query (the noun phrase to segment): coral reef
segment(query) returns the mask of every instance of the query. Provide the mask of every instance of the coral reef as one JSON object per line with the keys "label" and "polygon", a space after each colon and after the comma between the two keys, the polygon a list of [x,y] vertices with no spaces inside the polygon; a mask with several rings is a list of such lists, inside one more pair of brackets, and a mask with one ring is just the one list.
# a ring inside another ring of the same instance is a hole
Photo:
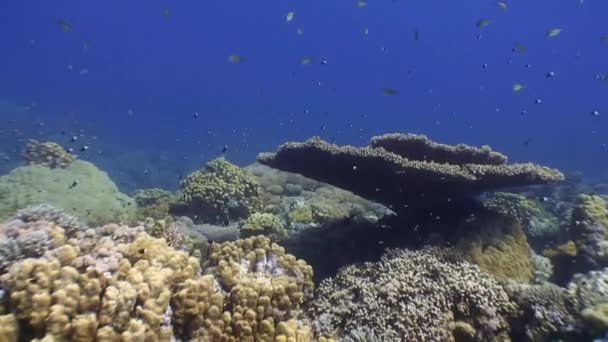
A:
{"label": "coral reef", "polygon": [[196,216],[199,220],[217,223],[222,223],[245,218],[252,213],[260,209],[259,192],[259,185],[246,171],[221,158],[208,162],[204,169],[191,173],[181,183],[181,200],[185,202],[192,216]]}
{"label": "coral reef", "polygon": [[553,274],[553,264],[549,258],[532,252],[532,259],[534,271],[534,275],[533,282],[536,284],[543,284],[547,282],[552,278]]}
{"label": "coral reef", "polygon": [[459,224],[456,229],[464,233],[455,242],[456,248],[462,253],[467,260],[479,266],[482,270],[491,274],[501,281],[512,280],[525,283],[532,281],[534,274],[534,265],[532,259],[532,250],[520,225],[515,219],[490,212],[478,212]]}
{"label": "coral reef", "polygon": [[565,289],[550,283],[539,285],[517,284],[509,284],[506,289],[510,296],[519,306],[523,310],[523,314],[520,320],[520,326],[514,327],[522,336],[522,340],[533,341],[559,340],[561,338],[580,333],[582,329],[582,323],[580,319],[580,313],[581,307],[578,298]]}
{"label": "coral reef", "polygon": [[245,220],[240,223],[239,228],[241,236],[246,237],[261,235],[269,236],[274,241],[279,241],[283,239],[287,236],[287,232],[279,218],[273,214],[265,213],[254,213]]}
{"label": "coral reef", "polygon": [[134,192],[132,197],[137,204],[137,217],[141,219],[149,218],[158,219],[165,219],[169,214],[170,204],[174,199],[175,196],[169,191],[158,188],[152,188],[148,189],[141,189]]}
{"label": "coral reef", "polygon": [[583,194],[578,197],[576,205],[572,213],[571,232],[572,239],[576,243],[577,256],[577,260],[579,264],[579,271],[596,270],[608,266],[608,210],[606,202],[602,197],[594,195],[587,195]]}
{"label": "coral reef", "polygon": [[313,326],[318,333],[329,336],[336,332],[340,335],[347,335],[351,332],[363,331],[365,336],[373,336],[380,341],[454,340],[454,336],[465,334],[473,341],[508,340],[509,328],[508,319],[517,313],[517,306],[510,301],[505,291],[491,276],[487,275],[476,266],[462,260],[450,250],[430,248],[418,251],[391,249],[377,262],[343,268],[334,278],[323,281],[317,291],[317,298],[308,309],[308,314],[313,321]]}
{"label": "coral reef", "polygon": [[132,199],[119,191],[107,174],[88,162],[80,160],[75,160],[66,167],[52,169],[44,166],[36,165],[25,166],[16,168],[8,174],[0,177],[0,220],[4,220],[12,216],[20,209],[39,204],[49,204],[66,212],[91,225],[99,225],[116,221],[130,222],[135,216],[136,205]]}
{"label": "coral reef", "polygon": [[483,205],[490,210],[492,210],[504,215],[510,216],[518,220],[526,232],[529,237],[545,239],[556,235],[559,231],[560,226],[557,218],[552,216],[541,207],[537,202],[519,194],[501,192],[497,192],[490,195],[483,201]]}
{"label": "coral reef", "polygon": [[71,164],[76,158],[75,156],[68,152],[62,147],[56,143],[52,142],[41,142],[34,140],[30,140],[23,153],[24,160],[30,165],[40,165],[52,168],[64,168]]}
{"label": "coral reef", "polygon": [[365,198],[385,204],[395,211],[406,205],[411,208],[439,205],[470,198],[479,193],[506,187],[545,183],[563,180],[563,175],[558,171],[531,163],[521,164],[507,164],[504,156],[492,152],[487,148],[476,148],[462,145],[452,148],[436,144],[425,137],[403,134],[393,134],[372,138],[372,144],[367,147],[339,146],[328,143],[317,137],[311,139],[301,144],[292,142],[281,145],[276,153],[263,153],[258,156],[259,163],[283,170],[293,172],[349,190]]}
{"label": "coral reef", "polygon": [[156,239],[143,232],[144,227],[129,227],[112,224],[74,236],[65,235],[64,230],[45,221],[18,223],[19,229],[28,229],[29,225],[37,227],[48,226],[54,239],[52,243],[11,262],[8,268],[0,277],[2,292],[7,294],[7,312],[0,312],[0,338],[7,341],[40,339],[46,340],[107,341],[170,341],[178,339],[208,341],[312,341],[311,330],[298,319],[301,304],[312,296],[312,269],[306,263],[285,253],[284,249],[262,236],[211,246],[208,259],[202,267],[197,259],[184,252],[173,249],[162,239]]}

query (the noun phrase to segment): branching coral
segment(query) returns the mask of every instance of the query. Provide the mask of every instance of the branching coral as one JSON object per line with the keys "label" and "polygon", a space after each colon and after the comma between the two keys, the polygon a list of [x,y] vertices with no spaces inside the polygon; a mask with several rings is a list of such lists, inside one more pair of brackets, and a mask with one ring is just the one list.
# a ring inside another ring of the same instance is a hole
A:
{"label": "branching coral", "polygon": [[41,142],[34,140],[30,140],[25,149],[23,156],[26,162],[31,165],[41,165],[53,168],[65,168],[77,158],[55,142]]}
{"label": "branching coral", "polygon": [[523,311],[522,327],[514,327],[523,330],[523,334],[528,341],[544,341],[552,338],[559,339],[560,336],[567,336],[573,333],[580,333],[582,328],[582,323],[580,320],[580,312],[581,308],[579,300],[577,296],[573,295],[565,289],[550,283],[545,283],[541,285],[513,284],[509,284],[506,288],[510,296],[520,307]]}
{"label": "branching coral", "polygon": [[201,219],[216,222],[230,221],[246,217],[260,208],[258,183],[244,170],[224,159],[216,159],[207,163],[204,169],[194,172],[186,177],[181,183],[181,200],[187,204],[190,211]]}
{"label": "branching coral", "polygon": [[390,250],[376,263],[368,263],[358,266],[349,266],[341,270],[336,277],[322,282],[317,292],[318,298],[310,307],[308,312],[315,322],[314,326],[318,333],[329,335],[338,330],[347,335],[351,332],[363,330],[383,341],[453,340],[455,334],[461,334],[466,326],[472,341],[502,340],[508,338],[509,328],[508,319],[516,314],[516,308],[500,285],[490,276],[484,273],[476,266],[462,260],[450,250],[436,249],[426,249],[421,251],[399,250]]}

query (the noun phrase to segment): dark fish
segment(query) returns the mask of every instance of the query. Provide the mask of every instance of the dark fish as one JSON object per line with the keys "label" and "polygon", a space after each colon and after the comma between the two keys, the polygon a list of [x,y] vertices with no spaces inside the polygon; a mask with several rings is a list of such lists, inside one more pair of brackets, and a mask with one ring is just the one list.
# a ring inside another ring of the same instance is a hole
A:
{"label": "dark fish", "polygon": [[226,153],[228,149],[228,145],[224,145],[221,150],[221,153]]}
{"label": "dark fish", "polygon": [[63,19],[60,19],[56,22],[62,31],[66,33],[71,31],[71,26],[67,21]]}
{"label": "dark fish", "polygon": [[398,93],[400,92],[396,89],[392,88],[382,88],[382,93],[385,95],[392,96],[400,94]]}

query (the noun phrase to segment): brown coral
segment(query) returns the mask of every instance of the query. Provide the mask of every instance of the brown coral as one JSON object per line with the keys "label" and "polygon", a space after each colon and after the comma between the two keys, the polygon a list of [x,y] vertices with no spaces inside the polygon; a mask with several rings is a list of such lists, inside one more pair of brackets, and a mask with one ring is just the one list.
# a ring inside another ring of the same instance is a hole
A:
{"label": "brown coral", "polygon": [[55,142],[40,142],[36,140],[30,140],[25,149],[23,156],[26,162],[31,165],[43,165],[52,168],[65,168],[77,158]]}
{"label": "brown coral", "polygon": [[487,147],[478,148],[462,145],[451,147],[433,142],[422,136],[393,134],[373,138],[369,147],[338,146],[314,137],[303,143],[291,142],[281,145],[276,153],[261,153],[257,159],[263,164],[286,171],[293,172],[349,190],[365,198],[377,201],[395,208],[401,208],[404,204],[413,207],[444,203],[472,196],[481,192],[506,187],[545,183],[563,180],[563,176],[559,171],[530,163],[522,164],[506,164],[506,158],[502,155],[492,151]]}

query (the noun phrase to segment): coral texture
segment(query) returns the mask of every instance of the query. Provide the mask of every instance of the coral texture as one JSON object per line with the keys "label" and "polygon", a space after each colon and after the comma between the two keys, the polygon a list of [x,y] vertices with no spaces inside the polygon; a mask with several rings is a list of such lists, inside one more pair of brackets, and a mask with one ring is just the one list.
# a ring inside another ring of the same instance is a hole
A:
{"label": "coral texture", "polygon": [[580,264],[583,270],[597,270],[602,268],[608,266],[608,208],[605,200],[601,196],[583,194],[578,197],[576,205],[572,213],[571,233],[577,249],[577,260]]}
{"label": "coral texture", "polygon": [[172,248],[162,239],[156,239],[143,232],[144,228],[109,225],[74,236],[65,235],[63,229],[45,221],[15,223],[21,229],[27,229],[32,225],[38,228],[45,226],[54,240],[38,247],[35,252],[12,261],[0,278],[0,286],[7,295],[7,313],[2,313],[0,335],[8,340],[41,338],[47,340],[100,341],[171,341],[176,339],[206,341],[310,341],[312,337],[310,329],[298,320],[299,308],[311,295],[313,289],[311,268],[262,236],[212,246],[205,267],[201,267],[198,259]]}
{"label": "coral texture", "polygon": [[133,198],[137,204],[137,216],[141,219],[149,218],[158,219],[165,219],[169,214],[170,203],[173,201],[174,195],[169,191],[158,188],[151,188],[149,189],[144,189],[138,190],[133,194]]}
{"label": "coral texture", "polygon": [[476,266],[462,260],[450,250],[438,249],[425,249],[420,251],[400,250],[388,250],[379,262],[347,267],[341,270],[335,278],[323,281],[316,292],[318,297],[307,310],[314,321],[313,325],[318,333],[329,336],[337,331],[347,335],[351,332],[360,331],[362,336],[372,336],[381,341],[450,341],[458,334],[467,334],[470,341],[508,340],[509,327],[508,319],[516,313],[516,306],[509,299],[506,292],[491,276],[484,273]]}
{"label": "coral texture", "polygon": [[76,159],[65,168],[58,168],[52,169],[44,166],[36,165],[25,166],[16,168],[8,174],[0,177],[0,220],[4,220],[15,214],[18,210],[31,206],[41,204],[49,204],[92,225],[99,225],[112,222],[123,221],[128,222],[134,218],[136,205],[132,199],[119,191],[119,190],[105,172],[99,170],[91,163]]}
{"label": "coral texture", "polygon": [[65,168],[77,158],[75,156],[68,152],[58,144],[53,142],[41,142],[34,140],[30,140],[23,153],[24,160],[31,165],[41,165],[52,168]]}
{"label": "coral texture", "polygon": [[478,193],[505,187],[545,183],[563,180],[563,176],[559,171],[534,164],[506,164],[505,157],[486,148],[469,147],[462,145],[451,148],[432,142],[425,137],[399,134],[392,134],[373,138],[369,147],[339,146],[328,143],[317,137],[312,138],[303,143],[290,142],[281,145],[276,153],[263,153],[258,156],[259,163],[283,170],[293,172],[349,190],[365,198],[385,204],[391,208],[401,208],[405,203],[408,207],[435,205],[472,197]]}
{"label": "coral texture", "polygon": [[267,213],[254,213],[240,224],[239,229],[241,236],[246,237],[258,235],[263,235],[271,237],[273,241],[278,241],[283,239],[287,236],[287,232],[279,218],[273,214]]}
{"label": "coral texture", "polygon": [[245,170],[223,159],[216,159],[207,163],[204,169],[191,173],[181,183],[181,200],[186,203],[191,213],[203,221],[220,222],[231,221],[244,218],[260,208],[259,195],[259,185]]}

